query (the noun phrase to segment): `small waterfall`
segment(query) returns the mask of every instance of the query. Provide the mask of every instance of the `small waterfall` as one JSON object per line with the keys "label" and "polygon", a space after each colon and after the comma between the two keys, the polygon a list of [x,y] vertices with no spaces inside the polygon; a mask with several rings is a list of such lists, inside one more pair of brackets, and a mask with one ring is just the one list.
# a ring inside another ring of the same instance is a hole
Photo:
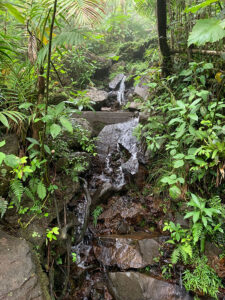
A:
{"label": "small waterfall", "polygon": [[120,105],[121,105],[125,103],[125,94],[124,96],[125,90],[125,86],[126,76],[124,75],[123,79],[121,81],[119,89],[117,93],[117,100]]}

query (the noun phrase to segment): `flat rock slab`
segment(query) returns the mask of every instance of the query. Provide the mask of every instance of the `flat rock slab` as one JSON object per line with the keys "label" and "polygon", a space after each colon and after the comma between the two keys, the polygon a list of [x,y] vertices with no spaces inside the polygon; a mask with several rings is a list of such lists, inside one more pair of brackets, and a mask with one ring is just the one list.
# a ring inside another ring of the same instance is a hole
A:
{"label": "flat rock slab", "polygon": [[98,261],[107,266],[116,266],[124,270],[131,268],[143,268],[154,263],[154,258],[159,255],[159,251],[160,243],[166,238],[143,233],[139,233],[134,235],[120,235],[102,236],[98,237],[97,245],[94,246],[94,252],[96,257]]}
{"label": "flat rock slab", "polygon": [[72,115],[73,118],[83,118],[87,120],[91,125],[94,131],[94,136],[98,135],[101,130],[102,130],[104,126],[112,124],[122,123],[127,121],[134,117],[134,113],[132,112],[126,112],[120,111],[114,112],[98,111],[92,112],[94,111],[85,111],[80,114],[81,115],[75,114]]}
{"label": "flat rock slab", "polygon": [[4,232],[0,230],[0,300],[32,300],[30,299],[40,300],[44,299],[38,280],[37,276],[35,273],[35,266],[31,258],[31,254],[29,246],[25,240],[10,236]]}
{"label": "flat rock slab", "polygon": [[193,299],[185,290],[180,288],[178,285],[169,283],[137,272],[117,272],[113,273],[109,273],[109,287],[112,291],[116,300],[191,300]]}

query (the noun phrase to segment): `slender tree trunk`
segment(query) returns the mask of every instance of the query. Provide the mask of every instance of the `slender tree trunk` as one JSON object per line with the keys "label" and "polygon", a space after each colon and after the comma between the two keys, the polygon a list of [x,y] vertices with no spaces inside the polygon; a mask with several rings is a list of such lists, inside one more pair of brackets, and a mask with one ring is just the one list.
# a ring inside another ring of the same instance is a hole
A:
{"label": "slender tree trunk", "polygon": [[167,9],[166,0],[157,0],[157,23],[158,29],[159,47],[163,58],[162,67],[162,72],[163,76],[167,76],[170,74],[172,65],[171,57],[170,53],[170,49],[167,42]]}

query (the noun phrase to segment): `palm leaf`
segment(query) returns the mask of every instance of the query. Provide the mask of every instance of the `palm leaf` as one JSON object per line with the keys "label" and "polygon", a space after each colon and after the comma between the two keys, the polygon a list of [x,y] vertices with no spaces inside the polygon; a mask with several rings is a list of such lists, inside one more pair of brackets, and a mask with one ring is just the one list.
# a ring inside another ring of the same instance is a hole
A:
{"label": "palm leaf", "polygon": [[[62,0],[58,0],[58,14],[62,13],[67,15],[67,19],[72,17],[74,19],[76,23],[83,24],[87,24],[94,23],[98,22],[101,18],[104,11],[105,5],[105,1],[101,0],[66,0],[68,1]],[[54,3],[54,0],[45,0],[44,2],[49,8],[53,7]]]}

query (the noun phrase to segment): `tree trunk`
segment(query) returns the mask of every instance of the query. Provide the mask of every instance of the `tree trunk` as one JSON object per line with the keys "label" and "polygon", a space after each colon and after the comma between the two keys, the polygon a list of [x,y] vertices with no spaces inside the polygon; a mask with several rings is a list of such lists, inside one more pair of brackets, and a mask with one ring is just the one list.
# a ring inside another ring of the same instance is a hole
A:
{"label": "tree trunk", "polygon": [[169,75],[171,71],[172,63],[170,53],[170,49],[167,42],[167,11],[166,0],[157,0],[157,22],[158,30],[159,46],[162,56],[163,60],[162,65],[162,72],[163,76],[167,76]]}

